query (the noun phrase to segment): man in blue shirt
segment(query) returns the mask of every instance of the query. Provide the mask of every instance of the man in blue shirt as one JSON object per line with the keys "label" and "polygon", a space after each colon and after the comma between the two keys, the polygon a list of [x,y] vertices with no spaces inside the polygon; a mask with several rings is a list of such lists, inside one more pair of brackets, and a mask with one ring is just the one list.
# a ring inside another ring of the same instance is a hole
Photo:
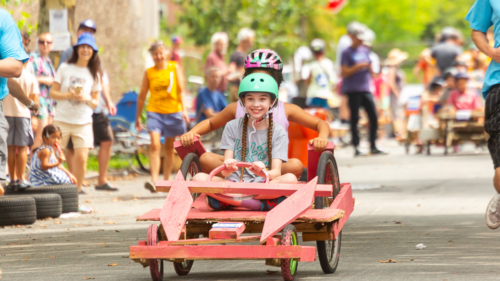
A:
{"label": "man in blue shirt", "polygon": [[226,100],[225,96],[216,89],[219,84],[221,77],[219,69],[216,67],[210,67],[205,74],[206,83],[207,87],[198,92],[196,103],[196,124],[206,119],[214,116],[225,108],[228,104]]}
{"label": "man in blue shirt", "polygon": [[0,195],[3,194],[3,185],[5,184],[6,174],[7,146],[7,137],[9,127],[3,113],[3,105],[1,101],[10,93],[30,108],[35,109],[34,104],[27,96],[17,82],[9,78],[19,77],[22,72],[24,62],[28,60],[28,56],[24,50],[21,36],[16,24],[7,10],[0,9]]}
{"label": "man in blue shirt", "polygon": [[[495,170],[494,180],[494,186],[497,193],[490,202],[487,208],[486,215],[486,225],[494,230],[500,226],[500,49],[498,48],[500,45],[500,1],[496,0],[477,0],[473,5],[465,19],[469,22],[472,29],[472,39],[480,51],[493,59],[486,71],[482,93],[486,100],[485,107],[485,130],[490,136],[488,143],[488,148],[493,161]],[[491,46],[487,38],[486,33],[491,26],[493,26],[494,38],[494,47]]]}

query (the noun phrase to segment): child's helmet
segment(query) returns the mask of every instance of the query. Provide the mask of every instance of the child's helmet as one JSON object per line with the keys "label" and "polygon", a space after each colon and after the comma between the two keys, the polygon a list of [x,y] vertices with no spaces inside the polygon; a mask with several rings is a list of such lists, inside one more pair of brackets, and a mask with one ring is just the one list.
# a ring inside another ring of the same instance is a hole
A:
{"label": "child's helmet", "polygon": [[275,79],[271,76],[267,74],[261,73],[254,73],[245,77],[241,82],[239,87],[238,96],[243,99],[246,93],[252,92],[256,92],[269,93],[274,99],[278,99],[278,95],[279,89],[278,85]]}
{"label": "child's helmet", "polygon": [[281,57],[274,51],[269,49],[259,49],[251,52],[247,57],[245,61],[245,69],[258,68],[269,68],[278,70],[282,70],[283,64]]}

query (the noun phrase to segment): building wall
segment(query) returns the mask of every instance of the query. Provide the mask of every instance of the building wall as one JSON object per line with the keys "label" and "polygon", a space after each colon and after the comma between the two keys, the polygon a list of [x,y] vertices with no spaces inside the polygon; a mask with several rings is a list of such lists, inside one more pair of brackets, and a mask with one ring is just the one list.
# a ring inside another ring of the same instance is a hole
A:
{"label": "building wall", "polygon": [[[151,42],[158,37],[159,19],[158,0],[76,0],[75,17],[75,30],[81,21],[91,18],[97,24],[96,42],[100,49],[101,60],[110,78],[111,86],[111,93],[113,100],[118,101],[124,92],[134,88],[139,89],[145,67],[145,51]],[[34,25],[38,22],[39,0],[33,0],[29,3],[4,7],[5,9],[14,11],[13,16],[15,20],[20,19],[20,11],[27,12],[32,15],[28,21]],[[29,50],[35,50],[36,44],[36,33],[33,33]]]}

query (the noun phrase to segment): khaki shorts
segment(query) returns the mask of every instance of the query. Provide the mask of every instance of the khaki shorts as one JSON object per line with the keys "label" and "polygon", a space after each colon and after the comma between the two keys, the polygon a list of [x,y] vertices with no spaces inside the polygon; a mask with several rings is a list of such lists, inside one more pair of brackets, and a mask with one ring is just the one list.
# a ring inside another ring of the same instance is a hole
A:
{"label": "khaki shorts", "polygon": [[70,139],[72,140],[74,148],[93,148],[93,130],[92,123],[80,125],[76,124],[71,124],[58,121],[54,120],[53,124],[57,126],[61,129],[61,141],[60,143],[61,149],[66,149],[67,146]]}

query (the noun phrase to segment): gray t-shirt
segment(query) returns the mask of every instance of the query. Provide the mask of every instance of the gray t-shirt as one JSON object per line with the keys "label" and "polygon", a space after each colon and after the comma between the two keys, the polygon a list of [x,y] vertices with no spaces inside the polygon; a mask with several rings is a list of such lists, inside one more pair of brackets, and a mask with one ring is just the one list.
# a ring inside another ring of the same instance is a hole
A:
{"label": "gray t-shirt", "polygon": [[60,67],[62,63],[66,62],[71,58],[73,51],[73,47],[70,47],[67,49],[62,53],[61,54],[60,59],[58,64],[58,68]]}
{"label": "gray t-shirt", "polygon": [[[223,133],[220,148],[222,150],[230,150],[234,151],[234,156],[237,161],[241,161],[242,153],[242,143],[241,138],[242,136],[243,118],[238,118],[227,123]],[[244,162],[251,163],[258,161],[262,161],[267,166],[269,165],[267,139],[267,135],[268,129],[258,130],[252,134],[251,138],[252,139],[247,139],[247,148],[246,159]],[[288,159],[288,145],[289,141],[287,132],[279,125],[277,123],[273,123],[272,150],[272,159],[280,159],[285,163]],[[245,169],[243,180],[245,182],[261,182],[263,178],[252,173]],[[227,179],[239,182],[240,178],[241,168],[238,171],[231,174]],[[249,125],[247,129],[247,138],[248,138],[253,130],[249,119]]]}
{"label": "gray t-shirt", "polygon": [[444,42],[431,48],[431,53],[432,57],[436,59],[436,62],[441,72],[444,73],[445,69],[452,67],[454,62],[455,62],[457,57],[463,52],[462,48],[456,45]]}

